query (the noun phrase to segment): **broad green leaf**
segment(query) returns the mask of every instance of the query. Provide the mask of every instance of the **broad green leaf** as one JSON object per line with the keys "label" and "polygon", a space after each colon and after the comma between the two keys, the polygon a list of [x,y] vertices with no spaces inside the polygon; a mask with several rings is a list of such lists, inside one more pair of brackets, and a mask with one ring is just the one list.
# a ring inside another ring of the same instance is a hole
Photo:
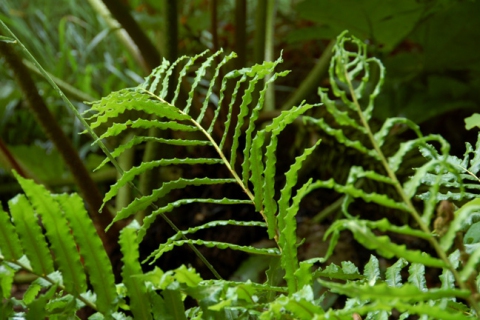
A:
{"label": "broad green leaf", "polygon": [[16,178],[24,190],[35,210],[41,217],[52,250],[55,256],[55,260],[64,279],[64,284],[67,292],[76,295],[85,292],[87,288],[86,277],[80,258],[79,252],[75,242],[68,222],[63,214],[59,204],[55,200],[53,196],[48,192],[44,186],[38,185],[32,180],[28,180],[18,176]]}
{"label": "broad green leaf", "polygon": [[301,156],[296,157],[295,161],[285,175],[286,177],[286,182],[284,187],[281,191],[281,196],[278,202],[279,213],[277,218],[279,234],[279,245],[282,250],[281,264],[285,271],[285,279],[291,293],[298,290],[297,284],[297,280],[293,273],[299,268],[297,257],[296,216],[302,199],[307,193],[307,191],[313,180],[311,179],[299,189],[290,206],[289,202],[292,194],[292,188],[296,185],[299,171],[304,160],[313,152],[316,147],[320,144],[321,140],[318,140],[316,144],[309,148],[305,149]]}
{"label": "broad green leaf", "polygon": [[98,306],[98,310],[105,314],[109,314],[113,309],[116,297],[114,276],[111,264],[109,258],[97,233],[92,221],[88,215],[81,198],[75,194],[69,195],[63,194],[56,197],[60,204],[72,230],[75,239],[79,246],[80,253],[91,284],[95,292]]}
{"label": "broad green leaf", "polygon": [[122,229],[120,236],[119,242],[123,258],[122,279],[128,291],[128,295],[130,299],[130,307],[135,319],[153,319],[150,312],[151,308],[146,286],[144,282],[137,276],[143,274],[141,266],[139,262],[139,244],[137,241],[136,231],[138,228],[138,223],[134,220],[130,225]]}
{"label": "broad green leaf", "polygon": [[15,270],[11,268],[11,267],[4,263],[0,263],[0,298],[4,301],[3,299],[8,299],[11,297],[12,291],[12,286],[15,274]]}
{"label": "broad green leaf", "polygon": [[11,215],[25,253],[29,260],[34,273],[44,276],[54,271],[52,257],[47,245],[47,242],[43,234],[33,209],[27,199],[24,195],[18,195],[8,202]]}
{"label": "broad green leaf", "polygon": [[3,210],[0,204],[0,252],[4,259],[8,261],[18,260],[23,254],[22,249],[19,238],[11,221],[10,217],[7,212]]}

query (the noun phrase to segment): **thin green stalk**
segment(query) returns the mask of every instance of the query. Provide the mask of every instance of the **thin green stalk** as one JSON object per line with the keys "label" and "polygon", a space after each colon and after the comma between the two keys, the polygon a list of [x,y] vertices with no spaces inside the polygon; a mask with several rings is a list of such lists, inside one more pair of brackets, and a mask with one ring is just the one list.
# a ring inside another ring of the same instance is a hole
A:
{"label": "thin green stalk", "polygon": [[[362,124],[367,129],[367,134],[378,156],[389,177],[393,181],[394,186],[404,202],[408,206],[410,214],[412,215],[422,231],[428,234],[432,232],[422,219],[420,215],[405,192],[396,175],[390,167],[386,158],[375,139],[369,123],[365,118],[358,100],[356,97],[351,80],[348,76],[346,68],[344,71],[345,78],[354,104],[356,108]],[[441,260],[443,260],[454,277],[461,290],[469,290],[466,284],[461,280],[460,276],[449,260],[446,253],[443,251],[438,242],[434,237],[430,237],[428,240],[434,248]],[[480,308],[472,294],[467,300],[474,309],[479,316],[480,314]]]}
{"label": "thin green stalk", "polygon": [[254,63],[259,64],[263,63],[265,55],[265,48],[266,26],[266,19],[267,5],[267,1],[256,1],[255,23],[254,44]]}
{"label": "thin green stalk", "polygon": [[[267,3],[266,24],[265,37],[265,52],[264,61],[274,61],[274,36],[276,8],[276,0],[264,0],[268,2]],[[275,93],[274,84],[268,86],[266,93],[264,111],[271,111],[275,109]],[[264,80],[266,84],[268,82],[272,75],[267,75]]]}

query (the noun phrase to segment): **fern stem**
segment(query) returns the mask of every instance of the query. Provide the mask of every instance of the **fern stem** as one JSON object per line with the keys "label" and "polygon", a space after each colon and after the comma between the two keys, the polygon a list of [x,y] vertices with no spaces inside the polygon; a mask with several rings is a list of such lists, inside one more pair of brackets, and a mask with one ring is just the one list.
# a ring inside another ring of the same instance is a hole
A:
{"label": "fern stem", "polygon": [[[266,24],[265,35],[265,61],[274,61],[274,32],[276,9],[276,0],[264,0],[268,2],[267,3]],[[271,111],[275,109],[275,89],[273,84],[267,88],[264,111]],[[266,84],[272,76],[271,74],[264,78]]]}
{"label": "fern stem", "polygon": [[[366,128],[369,139],[378,156],[389,177],[393,182],[395,188],[408,207],[410,213],[424,233],[430,234],[432,232],[421,218],[421,216],[413,205],[410,199],[405,193],[395,173],[391,169],[386,158],[375,139],[370,126],[364,115],[359,102],[355,94],[351,80],[346,69],[344,69],[344,73],[351,96],[362,124]],[[457,271],[453,266],[448,258],[447,254],[443,251],[438,242],[434,237],[430,237],[428,240],[437,253],[441,260],[443,260],[454,277],[461,290],[471,291],[462,279]],[[471,306],[476,311],[477,315],[480,315],[480,307],[472,294],[467,300]]]}

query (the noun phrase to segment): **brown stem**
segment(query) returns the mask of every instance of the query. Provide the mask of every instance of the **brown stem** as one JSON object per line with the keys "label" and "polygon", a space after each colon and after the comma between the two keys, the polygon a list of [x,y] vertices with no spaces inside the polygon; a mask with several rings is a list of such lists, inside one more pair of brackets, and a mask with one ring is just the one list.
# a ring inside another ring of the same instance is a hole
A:
{"label": "brown stem", "polygon": [[132,16],[128,7],[118,0],[102,0],[114,18],[116,19],[129,35],[136,45],[144,58],[147,65],[151,70],[160,64],[160,55],[157,49]]}
{"label": "brown stem", "polygon": [[25,178],[29,178],[26,173],[13,155],[10,151],[7,146],[0,137],[0,158],[4,158],[9,166],[13,169],[21,176]]}
{"label": "brown stem", "polygon": [[15,79],[23,93],[26,102],[32,113],[46,134],[54,144],[71,172],[80,192],[88,205],[91,217],[108,253],[117,247],[117,239],[119,232],[119,228],[116,224],[110,229],[108,237],[104,230],[111,223],[111,215],[106,209],[102,215],[98,213],[103,201],[102,197],[97,187],[72,144],[65,134],[39,94],[36,86],[28,70],[14,50],[11,44],[0,42],[0,54],[4,56],[5,60],[12,71]]}

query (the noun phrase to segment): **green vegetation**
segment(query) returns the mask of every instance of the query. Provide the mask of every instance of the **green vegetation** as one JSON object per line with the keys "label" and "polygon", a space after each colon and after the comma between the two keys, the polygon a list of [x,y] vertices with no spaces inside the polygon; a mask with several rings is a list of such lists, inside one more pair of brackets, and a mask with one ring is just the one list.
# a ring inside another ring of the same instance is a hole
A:
{"label": "green vegetation", "polygon": [[[436,61],[428,54],[446,40],[420,36],[447,12],[475,12],[480,4],[445,1],[386,3],[338,1],[353,8],[343,11],[336,1],[304,1],[297,5],[295,13],[312,21],[304,34],[291,32],[287,49],[273,60],[272,24],[276,15],[283,22],[289,9],[287,1],[278,1],[277,14],[271,0],[258,10],[254,25],[265,32],[265,42],[254,38],[256,64],[250,64],[245,47],[237,53],[223,53],[215,30],[210,43],[215,50],[181,56],[171,47],[179,34],[197,32],[187,24],[178,29],[171,15],[202,4],[192,1],[165,1],[160,5],[146,4],[149,9],[164,14],[165,40],[160,51],[167,59],[160,60],[158,51],[141,52],[153,44],[142,30],[149,30],[148,20],[142,13],[132,17],[126,7],[113,9],[109,0],[103,2],[117,20],[93,21],[88,30],[105,27],[86,47],[104,46],[102,50],[122,53],[117,41],[110,49],[107,36],[119,22],[129,34],[119,35],[125,45],[135,43],[119,73],[105,74],[86,59],[79,59],[64,41],[60,51],[63,65],[47,74],[43,68],[56,53],[33,39],[25,40],[20,36],[28,29],[4,14],[1,18],[0,52],[21,89],[24,101],[59,153],[47,159],[47,168],[24,160],[47,152],[41,145],[25,146],[26,151],[8,151],[16,139],[2,136],[0,157],[25,194],[12,195],[7,208],[0,209],[0,317],[35,319],[341,319],[382,319],[418,316],[422,319],[477,319],[480,311],[478,265],[480,261],[479,212],[480,137],[466,145],[462,158],[451,151],[451,139],[436,133],[423,134],[421,125],[450,110],[459,111],[477,105],[477,96],[470,92],[477,82],[478,59],[467,65],[454,65],[447,54]],[[293,43],[319,40],[315,38],[330,39],[316,65],[286,100],[273,84],[287,86],[294,72],[284,70]],[[235,7],[236,39],[247,39],[246,1],[235,1]],[[86,130],[77,138],[78,123],[66,129],[61,119],[72,113]],[[399,62],[412,66],[412,58],[426,62],[419,70],[395,70]],[[40,95],[31,76],[39,73],[49,84]],[[480,125],[478,113],[465,119],[466,128],[475,132]],[[212,1],[211,18],[216,19],[217,10],[231,10],[232,4],[221,6]],[[71,3],[77,15],[89,19],[91,10]],[[192,25],[198,28],[203,18],[201,10],[193,10]],[[424,51],[394,52],[413,43]],[[66,32],[77,34],[64,23],[58,33],[60,41]],[[69,80],[69,69],[83,74],[80,80]],[[110,59],[98,56],[93,60],[105,68]],[[46,103],[67,107],[68,112],[51,109]],[[370,13],[363,18],[351,14],[363,9]],[[22,95],[11,90],[6,97],[22,99]],[[81,48],[88,36],[76,34]],[[185,46],[195,51],[200,44],[192,42]],[[93,89],[105,80],[107,85],[100,91]],[[433,92],[422,92],[424,80]],[[403,104],[400,113],[390,100]],[[240,235],[261,235],[246,241]],[[413,87],[407,100],[403,88]],[[433,112],[429,103],[442,102]],[[140,1],[130,1],[132,6],[141,8]],[[137,75],[152,69],[143,80]],[[399,114],[412,115],[417,123]],[[230,262],[238,270],[226,270]],[[91,1],[96,11],[100,2]],[[66,186],[74,184],[79,193]],[[264,51],[266,60],[257,58]],[[469,76],[458,81],[458,74]],[[319,95],[312,100],[312,89]],[[52,27],[45,21],[44,31]]]}

